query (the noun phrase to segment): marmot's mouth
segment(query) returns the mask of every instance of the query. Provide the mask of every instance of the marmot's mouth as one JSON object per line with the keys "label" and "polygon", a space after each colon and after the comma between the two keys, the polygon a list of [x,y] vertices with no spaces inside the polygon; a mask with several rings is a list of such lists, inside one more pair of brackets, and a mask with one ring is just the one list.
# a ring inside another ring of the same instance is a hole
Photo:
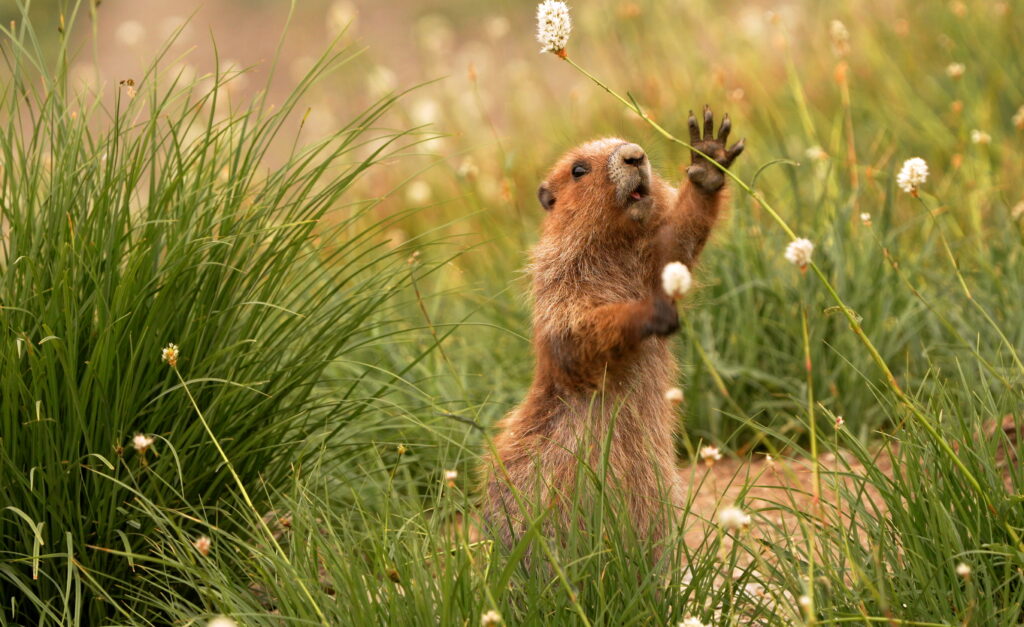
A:
{"label": "marmot's mouth", "polygon": [[650,190],[645,181],[641,180],[633,190],[629,194],[629,199],[627,200],[627,204],[642,200],[650,195]]}

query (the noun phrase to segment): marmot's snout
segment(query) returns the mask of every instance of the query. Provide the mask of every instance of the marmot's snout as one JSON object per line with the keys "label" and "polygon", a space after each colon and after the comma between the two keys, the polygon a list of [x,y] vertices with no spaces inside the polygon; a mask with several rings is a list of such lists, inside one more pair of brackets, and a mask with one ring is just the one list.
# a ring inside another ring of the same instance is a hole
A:
{"label": "marmot's snout", "polygon": [[630,216],[635,220],[641,220],[652,205],[650,193],[650,185],[651,171],[649,162],[644,151],[639,145],[631,143],[624,143],[613,151],[609,158],[608,168],[609,178],[615,186],[616,201],[619,205],[629,209]]}

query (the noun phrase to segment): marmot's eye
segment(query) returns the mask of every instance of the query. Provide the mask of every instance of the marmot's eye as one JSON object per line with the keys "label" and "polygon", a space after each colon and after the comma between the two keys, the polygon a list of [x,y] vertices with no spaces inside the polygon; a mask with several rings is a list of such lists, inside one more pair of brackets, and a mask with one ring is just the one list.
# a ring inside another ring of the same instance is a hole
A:
{"label": "marmot's eye", "polygon": [[589,173],[590,169],[586,163],[582,162],[578,162],[573,165],[571,172],[573,177],[577,179]]}

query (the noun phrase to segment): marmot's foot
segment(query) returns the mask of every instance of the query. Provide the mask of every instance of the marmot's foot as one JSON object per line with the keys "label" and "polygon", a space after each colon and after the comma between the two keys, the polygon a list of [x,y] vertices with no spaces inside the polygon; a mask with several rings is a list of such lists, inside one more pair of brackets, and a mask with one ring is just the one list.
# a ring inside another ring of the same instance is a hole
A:
{"label": "marmot's foot", "polygon": [[[703,112],[704,122],[702,139],[697,119],[691,110],[689,118],[690,144],[702,153],[712,158],[723,167],[728,168],[745,147],[742,139],[727,150],[726,143],[731,127],[731,122],[727,113],[723,118],[717,139],[714,136],[713,114],[709,106],[705,105]],[[702,155],[692,150],[692,164],[687,170],[688,177],[693,184],[706,193],[718,192],[725,184],[725,174],[712,164]]]}
{"label": "marmot's foot", "polygon": [[664,336],[670,335],[679,329],[679,320],[677,308],[673,302],[667,298],[661,297],[654,297],[653,299],[651,316],[644,325],[645,336],[653,335]]}

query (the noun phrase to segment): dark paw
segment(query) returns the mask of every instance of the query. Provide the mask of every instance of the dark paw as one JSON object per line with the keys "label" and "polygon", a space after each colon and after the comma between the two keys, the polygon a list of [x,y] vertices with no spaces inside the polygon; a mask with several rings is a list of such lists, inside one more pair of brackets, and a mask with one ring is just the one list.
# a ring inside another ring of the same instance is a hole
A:
{"label": "dark paw", "polygon": [[667,336],[676,332],[679,328],[679,323],[678,312],[674,303],[670,300],[666,298],[655,298],[653,302],[651,316],[644,326],[645,335]]}
{"label": "dark paw", "polygon": [[745,148],[745,140],[741,140],[726,150],[726,144],[731,128],[731,122],[727,113],[723,118],[717,139],[714,135],[714,124],[712,110],[706,104],[703,111],[703,139],[696,117],[691,110],[689,118],[690,144],[700,152],[692,151],[692,161],[687,173],[691,182],[704,192],[713,193],[721,189],[725,182],[725,174],[709,161],[708,157],[727,169]]}

